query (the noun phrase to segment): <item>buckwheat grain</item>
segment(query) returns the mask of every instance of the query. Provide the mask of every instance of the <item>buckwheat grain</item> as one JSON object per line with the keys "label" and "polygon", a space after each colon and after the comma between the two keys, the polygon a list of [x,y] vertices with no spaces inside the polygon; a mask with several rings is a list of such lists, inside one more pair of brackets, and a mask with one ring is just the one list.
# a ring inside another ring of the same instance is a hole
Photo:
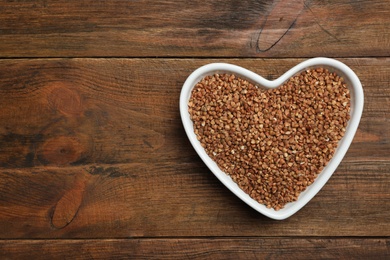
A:
{"label": "buckwheat grain", "polygon": [[233,74],[216,74],[203,78],[193,89],[188,105],[190,116],[193,122],[195,134],[208,155],[214,160],[222,171],[229,175],[239,186],[243,190],[258,202],[276,210],[283,208],[287,203],[296,201],[300,193],[315,181],[317,176],[331,159],[340,140],[344,135],[350,116],[350,94],[343,78],[323,68],[307,70],[293,77],[279,88],[271,90],[267,90]]}

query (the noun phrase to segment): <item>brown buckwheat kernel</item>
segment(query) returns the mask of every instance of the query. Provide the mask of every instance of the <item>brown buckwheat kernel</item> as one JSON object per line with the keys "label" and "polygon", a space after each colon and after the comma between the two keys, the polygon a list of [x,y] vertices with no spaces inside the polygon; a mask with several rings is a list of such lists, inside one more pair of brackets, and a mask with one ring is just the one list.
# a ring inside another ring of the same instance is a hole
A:
{"label": "brown buckwheat kernel", "polygon": [[203,78],[194,88],[188,104],[189,113],[193,122],[195,134],[207,153],[217,164],[222,171],[231,176],[238,186],[258,202],[276,210],[283,208],[287,203],[296,201],[300,193],[315,181],[316,177],[331,159],[340,140],[344,135],[347,124],[350,117],[350,95],[343,78],[323,68],[307,70],[293,77],[279,88],[271,90],[266,90],[232,74],[217,74]]}

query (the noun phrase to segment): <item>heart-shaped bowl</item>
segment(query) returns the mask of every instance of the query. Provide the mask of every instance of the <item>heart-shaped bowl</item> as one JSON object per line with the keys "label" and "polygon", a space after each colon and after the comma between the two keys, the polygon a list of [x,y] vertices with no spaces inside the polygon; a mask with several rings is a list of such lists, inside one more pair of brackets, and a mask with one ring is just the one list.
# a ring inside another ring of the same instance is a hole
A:
{"label": "heart-shaped bowl", "polygon": [[[292,68],[277,79],[272,81],[266,79],[251,71],[235,65],[223,63],[214,63],[202,66],[193,72],[186,80],[182,88],[180,98],[180,112],[185,131],[192,145],[200,157],[215,176],[229,189],[242,200],[257,211],[270,218],[278,220],[282,220],[287,218],[294,214],[303,207],[317,194],[330,178],[336,169],[346,153],[352,141],[358,127],[363,110],[364,96],[362,86],[360,81],[356,74],[345,64],[334,59],[326,58],[312,58],[301,63]],[[259,85],[270,89],[279,87],[293,76],[311,68],[320,68],[320,67],[336,73],[344,79],[350,92],[351,102],[350,119],[346,128],[344,137],[339,141],[338,146],[332,158],[317,177],[314,182],[303,191],[295,202],[287,203],[284,208],[277,211],[262,204],[253,199],[246,193],[225,173],[216,164],[208,155],[198,140],[194,132],[193,124],[188,109],[188,102],[190,98],[192,90],[197,83],[206,76],[218,73],[230,73],[247,80],[251,82],[255,85]]]}

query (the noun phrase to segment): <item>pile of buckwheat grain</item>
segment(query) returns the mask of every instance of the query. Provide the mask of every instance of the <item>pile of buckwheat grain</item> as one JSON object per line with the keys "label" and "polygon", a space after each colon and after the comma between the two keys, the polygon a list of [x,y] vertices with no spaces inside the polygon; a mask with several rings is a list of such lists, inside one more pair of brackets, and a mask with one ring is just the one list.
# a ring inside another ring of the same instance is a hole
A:
{"label": "pile of buckwheat grain", "polygon": [[258,87],[244,79],[237,77],[233,74],[217,74],[205,77],[193,89],[188,105],[190,116],[193,122],[195,134],[207,153],[217,164],[222,171],[231,176],[241,189],[258,202],[276,210],[283,208],[288,203],[297,200],[300,193],[313,183],[315,179],[332,157],[340,139],[344,136],[346,126],[350,118],[350,95],[343,78],[323,68],[307,70],[293,77],[279,88],[271,90]]}

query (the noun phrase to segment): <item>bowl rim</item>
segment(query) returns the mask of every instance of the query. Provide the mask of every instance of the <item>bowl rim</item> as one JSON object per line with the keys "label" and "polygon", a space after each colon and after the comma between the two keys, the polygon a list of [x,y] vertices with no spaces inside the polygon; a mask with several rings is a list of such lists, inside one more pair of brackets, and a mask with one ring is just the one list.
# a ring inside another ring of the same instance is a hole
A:
{"label": "bowl rim", "polygon": [[[329,58],[319,57],[306,60],[294,66],[278,78],[274,80],[268,80],[259,75],[254,72],[239,66],[227,63],[211,63],[200,67],[191,73],[184,83],[180,95],[180,113],[182,122],[186,133],[193,147],[201,159],[215,176],[232,192],[248,205],[260,213],[270,218],[277,220],[283,220],[293,215],[305,206],[323,187],[333,174],[345,155],[353,139],[359,124],[363,110],[364,100],[364,95],[361,82],[353,70],[343,63],[337,60]],[[344,137],[340,141],[333,157],[314,181],[305,191],[301,193],[297,201],[286,204],[285,207],[279,210],[270,209],[254,200],[249,195],[239,188],[237,184],[227,174],[220,170],[216,163],[209,157],[197,139],[193,129],[193,125],[188,112],[188,102],[193,88],[203,77],[217,73],[232,73],[238,76],[246,79],[257,85],[260,85],[271,89],[280,86],[293,76],[307,69],[316,67],[324,67],[336,72],[339,76],[343,77],[350,91],[351,97],[351,117],[348,123]]]}

